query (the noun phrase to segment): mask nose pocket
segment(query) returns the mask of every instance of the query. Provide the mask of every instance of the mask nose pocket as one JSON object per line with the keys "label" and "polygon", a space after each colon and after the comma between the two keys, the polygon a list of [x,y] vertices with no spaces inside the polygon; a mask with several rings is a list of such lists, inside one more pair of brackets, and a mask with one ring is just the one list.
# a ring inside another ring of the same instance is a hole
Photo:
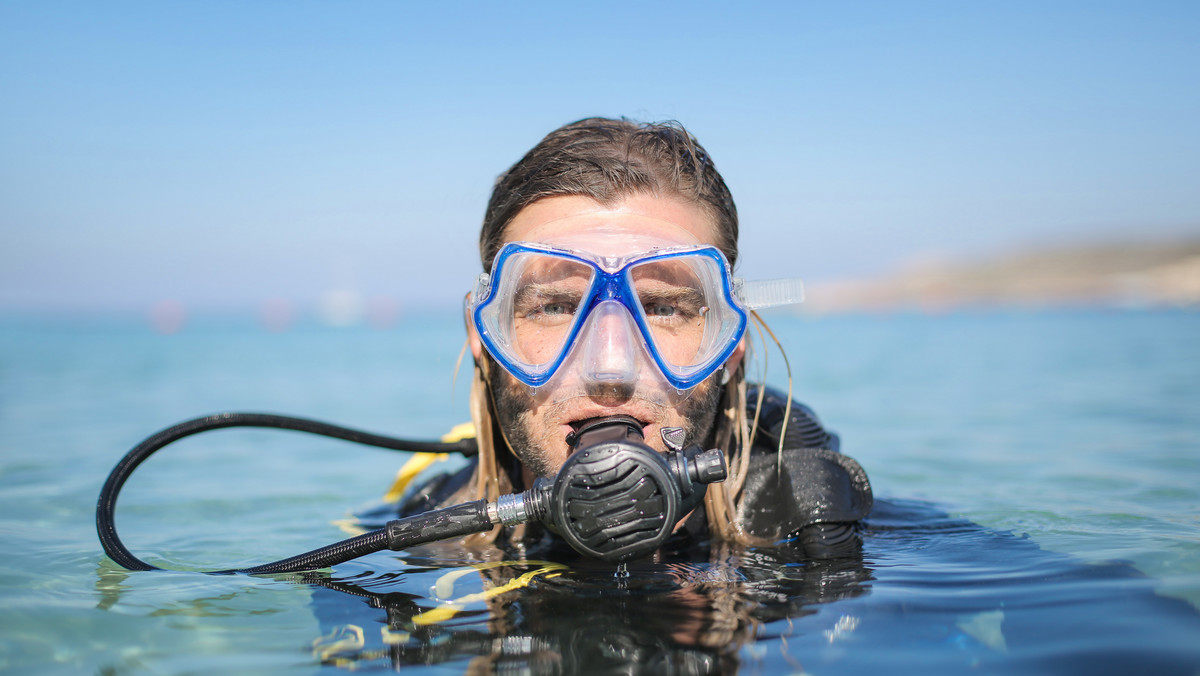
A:
{"label": "mask nose pocket", "polygon": [[581,333],[583,337],[580,370],[583,380],[588,383],[608,387],[631,385],[636,382],[639,361],[637,351],[640,340],[632,318],[627,310],[617,301],[602,301],[593,311]]}

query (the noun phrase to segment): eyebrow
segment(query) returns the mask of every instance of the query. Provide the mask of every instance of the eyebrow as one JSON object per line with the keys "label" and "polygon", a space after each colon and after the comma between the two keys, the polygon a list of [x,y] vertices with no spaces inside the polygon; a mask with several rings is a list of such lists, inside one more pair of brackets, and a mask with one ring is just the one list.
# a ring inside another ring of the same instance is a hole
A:
{"label": "eyebrow", "polygon": [[697,306],[704,304],[705,294],[695,287],[684,287],[664,285],[653,285],[648,288],[636,291],[639,301],[654,300],[668,300],[678,302],[685,301]]}
{"label": "eyebrow", "polygon": [[582,297],[583,293],[579,291],[565,290],[556,285],[544,283],[530,283],[521,286],[513,297],[514,306],[520,306],[534,298],[543,298],[555,300],[570,299],[578,299]]}

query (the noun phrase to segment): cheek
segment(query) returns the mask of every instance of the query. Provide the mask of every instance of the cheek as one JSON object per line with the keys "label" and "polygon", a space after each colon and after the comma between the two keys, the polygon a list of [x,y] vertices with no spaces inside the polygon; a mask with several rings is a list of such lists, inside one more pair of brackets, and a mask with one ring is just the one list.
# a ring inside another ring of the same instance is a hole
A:
{"label": "cheek", "polygon": [[494,371],[494,392],[493,396],[497,412],[498,420],[509,440],[518,451],[525,451],[527,446],[536,445],[557,431],[557,425],[550,425],[546,419],[546,413],[550,408],[538,402],[527,386],[517,380],[497,365],[493,364]]}
{"label": "cheek", "polygon": [[534,405],[527,388],[491,359],[489,354],[488,358],[491,363],[493,386],[493,398],[503,423],[513,423],[520,417],[523,412],[528,412]]}
{"label": "cheek", "polygon": [[712,434],[718,411],[720,407],[721,397],[724,388],[720,387],[710,378],[696,388],[690,397],[682,404],[680,412],[685,421],[685,427],[688,431],[688,443],[697,443],[704,445]]}
{"label": "cheek", "polygon": [[528,322],[516,322],[514,328],[515,341],[513,346],[521,360],[528,364],[542,365],[554,360],[560,353],[570,328],[570,324],[562,323],[549,327]]}
{"label": "cheek", "polygon": [[742,337],[734,351],[725,363],[726,369],[731,373],[735,371],[741,364],[745,356],[746,348],[746,338]]}

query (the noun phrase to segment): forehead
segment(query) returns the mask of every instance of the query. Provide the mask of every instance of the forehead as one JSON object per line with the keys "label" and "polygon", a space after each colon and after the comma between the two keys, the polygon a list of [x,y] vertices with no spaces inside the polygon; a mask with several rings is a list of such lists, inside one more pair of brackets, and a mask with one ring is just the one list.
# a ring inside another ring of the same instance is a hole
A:
{"label": "forehead", "polygon": [[518,241],[535,242],[590,252],[602,256],[624,256],[652,249],[686,245],[717,245],[713,221],[700,207],[677,200],[634,194],[611,206],[604,206],[585,196],[557,196],[539,200],[522,209],[506,228],[504,242]]}

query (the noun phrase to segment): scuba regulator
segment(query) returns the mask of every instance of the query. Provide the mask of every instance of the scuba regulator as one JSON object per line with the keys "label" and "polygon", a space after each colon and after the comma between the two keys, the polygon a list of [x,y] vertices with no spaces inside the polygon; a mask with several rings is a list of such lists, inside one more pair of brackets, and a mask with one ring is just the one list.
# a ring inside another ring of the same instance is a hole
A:
{"label": "scuba regulator", "polygon": [[[385,549],[400,550],[416,545],[483,532],[499,525],[508,526],[533,522],[543,523],[583,555],[611,562],[623,562],[651,554],[664,543],[680,520],[702,502],[708,483],[724,481],[727,471],[724,453],[718,449],[703,450],[698,444],[682,448],[683,429],[663,429],[663,439],[670,450],[664,455],[645,444],[641,423],[628,416],[616,416],[587,421],[566,437],[572,452],[554,479],[539,478],[528,491],[501,496],[494,502],[479,500],[389,521],[383,528],[299,555],[250,568],[210,572],[263,574],[297,572],[330,566]],[[181,438],[209,430],[231,427],[266,427],[297,430],[395,450],[457,452],[467,455],[477,452],[474,439],[447,444],[403,440],[299,418],[253,413],[229,413],[188,421],[159,432],[132,449],[111,472],[101,492],[97,509],[97,530],[105,551],[116,563],[129,570],[156,570],[129,552],[117,534],[114,521],[116,501],[122,486],[137,466],[157,450]]]}
{"label": "scuba regulator", "polygon": [[685,449],[673,448],[664,456],[645,444],[640,423],[624,415],[587,422],[566,438],[573,450],[554,480],[539,478],[532,489],[522,494],[503,496],[495,503],[496,522],[509,526],[530,521],[542,521],[581,554],[608,561],[624,561],[654,552],[663,544],[679,521],[702,501],[708,484],[725,480],[727,472],[724,455],[718,448],[706,451],[695,445]]}

